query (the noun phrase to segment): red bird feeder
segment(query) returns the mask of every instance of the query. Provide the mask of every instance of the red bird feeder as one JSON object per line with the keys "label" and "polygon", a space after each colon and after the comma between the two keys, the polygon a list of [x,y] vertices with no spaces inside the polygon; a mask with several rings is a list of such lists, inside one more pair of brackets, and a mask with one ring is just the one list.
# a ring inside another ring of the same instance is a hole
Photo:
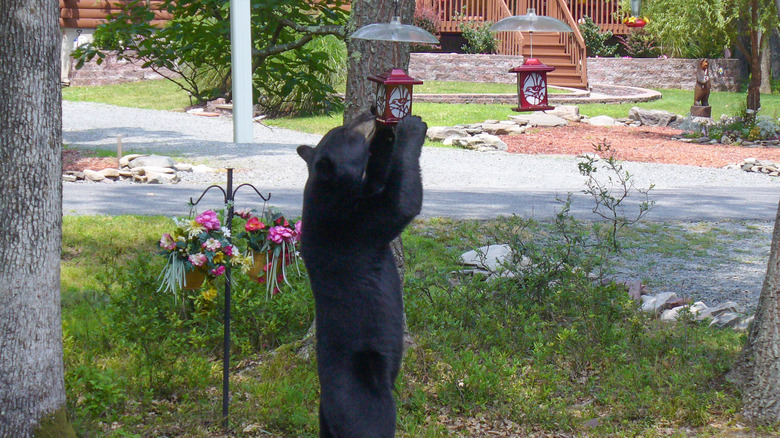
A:
{"label": "red bird feeder", "polygon": [[369,76],[368,79],[376,83],[376,89],[375,102],[377,109],[377,119],[384,124],[396,124],[404,117],[411,114],[413,89],[413,85],[423,84],[423,81],[415,79],[409,76],[401,68],[394,68],[386,72],[375,76]]}
{"label": "red bird feeder", "polygon": [[517,73],[517,85],[519,106],[512,109],[515,111],[541,111],[554,109],[554,107],[548,105],[547,72],[553,71],[555,67],[543,64],[537,59],[533,58],[529,58],[521,65],[513,68],[508,72]]}

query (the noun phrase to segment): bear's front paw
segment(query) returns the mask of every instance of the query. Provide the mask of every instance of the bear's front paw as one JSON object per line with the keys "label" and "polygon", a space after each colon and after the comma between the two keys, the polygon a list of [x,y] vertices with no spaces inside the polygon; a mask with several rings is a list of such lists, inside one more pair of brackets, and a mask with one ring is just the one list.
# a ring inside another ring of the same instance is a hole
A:
{"label": "bear's front paw", "polygon": [[416,151],[418,155],[425,140],[427,129],[427,124],[423,122],[419,116],[408,116],[403,118],[396,127],[396,132],[397,144],[401,144],[405,151]]}

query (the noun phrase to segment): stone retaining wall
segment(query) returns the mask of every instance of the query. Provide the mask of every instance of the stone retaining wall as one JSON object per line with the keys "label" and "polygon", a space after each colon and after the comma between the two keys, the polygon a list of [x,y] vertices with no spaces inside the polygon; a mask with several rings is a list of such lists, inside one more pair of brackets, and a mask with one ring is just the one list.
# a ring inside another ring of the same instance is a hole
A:
{"label": "stone retaining wall", "polygon": [[[695,59],[618,58],[588,58],[588,75],[590,83],[599,83],[635,86],[647,88],[667,88],[693,90],[695,83],[695,74],[699,61]],[[740,81],[747,78],[747,73],[741,62],[736,59],[711,59],[709,63],[713,90],[724,91],[738,91]]]}
{"label": "stone retaining wall", "polygon": [[[694,59],[622,58],[588,58],[588,77],[591,84],[596,83],[654,88],[666,88],[693,89],[695,82],[695,70],[699,61]],[[458,81],[503,83],[516,83],[516,75],[508,73],[509,69],[519,64],[519,58],[515,56],[501,55],[478,55],[427,53],[412,53],[409,71],[410,76],[423,80]],[[712,59],[710,63],[713,90],[726,91],[737,91],[740,81],[748,76],[741,62],[735,59]]]}
{"label": "stone retaining wall", "polygon": [[75,62],[71,68],[68,77],[71,86],[76,86],[103,85],[137,81],[151,79],[160,79],[164,78],[149,68],[142,68],[140,62],[130,62],[121,60],[117,60],[115,56],[110,55],[105,58],[103,63],[99,65],[95,62],[86,63],[81,69],[75,69]]}
{"label": "stone retaining wall", "polygon": [[[588,73],[590,83],[635,86],[647,88],[666,88],[693,89],[695,81],[695,71],[698,61],[693,59],[619,58],[588,58]],[[519,57],[506,55],[480,55],[425,53],[412,53],[409,70],[410,76],[423,80],[482,82],[491,83],[516,83],[516,75],[507,71],[519,63]],[[120,61],[109,55],[99,67],[95,62],[88,63],[80,70],[72,69],[70,73],[70,85],[98,85],[161,78],[158,74],[148,69],[141,68],[139,64]],[[713,90],[726,91],[737,91],[739,83],[748,76],[744,67],[737,59],[712,59],[710,63]]]}

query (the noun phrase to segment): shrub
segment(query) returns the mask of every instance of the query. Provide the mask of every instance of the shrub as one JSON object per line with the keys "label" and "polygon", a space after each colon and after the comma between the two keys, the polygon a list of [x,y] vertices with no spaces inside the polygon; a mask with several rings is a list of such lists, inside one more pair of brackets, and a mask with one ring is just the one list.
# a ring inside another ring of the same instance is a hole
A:
{"label": "shrub", "polygon": [[465,22],[461,26],[462,35],[467,43],[461,47],[464,53],[473,54],[492,54],[497,53],[500,42],[489,29],[493,22]]}
{"label": "shrub", "polygon": [[598,56],[603,57],[609,57],[614,56],[618,48],[618,45],[608,45],[607,41],[612,38],[613,34],[609,31],[602,33],[599,27],[593,21],[590,17],[584,17],[581,21],[578,26],[586,45],[587,56],[592,57]]}
{"label": "shrub", "polygon": [[[420,2],[417,2],[413,19],[413,25],[419,27],[435,36],[439,36],[437,32],[439,26],[441,22],[439,15],[435,9]],[[411,52],[424,52],[436,50],[439,46],[432,44],[419,44],[413,43],[411,46]]]}
{"label": "shrub", "polygon": [[657,57],[661,54],[661,50],[656,44],[656,38],[652,35],[643,30],[630,32],[627,36],[619,36],[618,38],[621,46],[626,55],[636,58],[650,58]]}

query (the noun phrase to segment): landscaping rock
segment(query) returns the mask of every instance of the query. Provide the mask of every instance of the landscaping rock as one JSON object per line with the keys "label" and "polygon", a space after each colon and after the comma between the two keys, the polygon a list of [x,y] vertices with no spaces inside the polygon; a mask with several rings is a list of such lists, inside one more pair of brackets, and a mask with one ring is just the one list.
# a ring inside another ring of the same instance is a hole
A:
{"label": "landscaping rock", "polygon": [[574,105],[560,105],[551,110],[544,111],[544,113],[549,115],[556,116],[571,122],[580,122],[581,116],[579,111],[579,107]]}
{"label": "landscaping rock", "polygon": [[509,261],[511,261],[513,252],[509,245],[501,244],[499,245],[490,245],[484,246],[475,250],[469,251],[461,255],[461,264],[468,266],[472,266],[494,272],[505,265]]}
{"label": "landscaping rock", "polygon": [[95,182],[104,180],[106,178],[104,175],[99,172],[88,169],[84,170],[85,179],[91,181],[95,181]]}
{"label": "landscaping rock", "polygon": [[453,137],[464,137],[468,135],[465,129],[461,128],[454,127],[438,126],[428,127],[427,134],[427,138],[432,141],[442,141],[448,138]]}
{"label": "landscaping rock", "polygon": [[120,173],[118,169],[112,168],[107,168],[99,171],[101,174],[108,178],[118,178],[120,177]]}
{"label": "landscaping rock", "polygon": [[453,138],[453,145],[463,147],[469,149],[481,151],[504,151],[508,150],[508,146],[496,136],[483,133],[469,137]]}
{"label": "landscaping rock", "polygon": [[679,306],[665,310],[661,313],[660,320],[665,321],[674,321],[678,319],[680,312],[684,309],[690,310],[690,306]]}
{"label": "landscaping rock", "polygon": [[536,112],[536,113],[517,115],[511,115],[509,118],[519,124],[518,121],[531,126],[547,127],[568,126],[568,121],[558,116]]}
{"label": "landscaping rock", "polygon": [[193,165],[192,165],[188,163],[176,163],[172,168],[178,172],[192,172],[193,170]]}
{"label": "landscaping rock", "polygon": [[740,321],[740,317],[738,313],[730,311],[721,313],[714,317],[709,326],[726,327],[734,327],[738,325]]}
{"label": "landscaping rock", "polygon": [[677,294],[672,292],[667,292],[652,296],[646,295],[642,297],[643,304],[642,305],[642,310],[646,312],[658,314],[663,310],[666,303],[670,301],[678,298]]}
{"label": "landscaping rock", "polygon": [[65,174],[63,176],[63,182],[74,182],[78,180],[77,176]]}
{"label": "landscaping rock", "polygon": [[145,154],[129,154],[120,158],[119,163],[120,167],[129,167],[129,162],[139,157],[146,156],[148,156]]}
{"label": "landscaping rock", "polygon": [[741,319],[739,323],[734,326],[735,330],[745,331],[749,329],[751,323],[755,320],[755,316],[753,315],[746,318]]}
{"label": "landscaping rock", "polygon": [[132,169],[140,167],[148,167],[171,168],[177,163],[171,158],[166,156],[152,155],[136,157],[135,159],[129,161],[128,167]]}
{"label": "landscaping rock", "polygon": [[525,132],[526,128],[510,122],[505,123],[485,123],[481,124],[481,128],[482,132],[493,135],[504,135],[521,134]]}
{"label": "landscaping rock", "polygon": [[614,126],[621,125],[621,123],[617,122],[614,118],[604,115],[593,117],[588,119],[588,123],[594,126]]}
{"label": "landscaping rock", "polygon": [[144,167],[139,167],[132,169],[132,173],[139,175],[145,175],[147,176],[153,174],[174,174],[177,172],[173,168],[167,167],[146,166]]}
{"label": "landscaping rock", "polygon": [[641,122],[642,125],[653,126],[669,126],[671,122],[675,121],[677,119],[677,115],[665,111],[655,110],[647,110],[636,107],[632,107],[629,111],[629,117],[634,120]]}

